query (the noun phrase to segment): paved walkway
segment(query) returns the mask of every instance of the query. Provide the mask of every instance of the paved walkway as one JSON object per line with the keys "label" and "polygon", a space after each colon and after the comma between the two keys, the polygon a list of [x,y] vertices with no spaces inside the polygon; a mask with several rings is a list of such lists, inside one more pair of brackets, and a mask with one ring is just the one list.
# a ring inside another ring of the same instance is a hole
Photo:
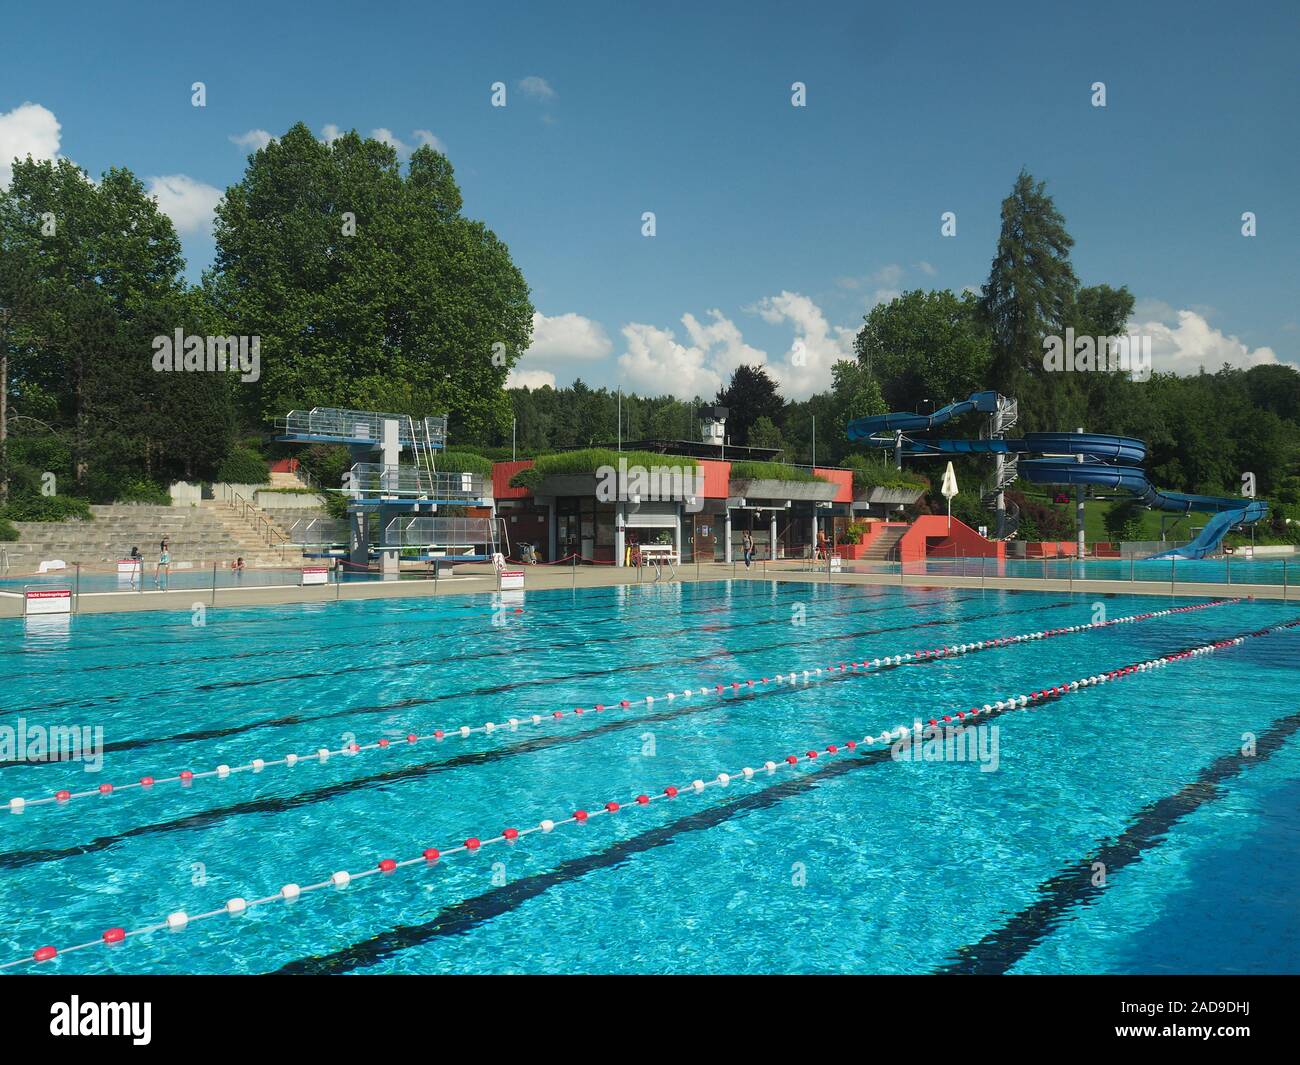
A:
{"label": "paved walkway", "polygon": [[[1300,590],[1279,585],[1172,582],[976,576],[813,572],[800,562],[757,563],[748,572],[743,565],[709,564],[680,566],[675,579],[682,582],[734,579],[912,587],[981,588],[1095,595],[1134,595],[1184,597],[1244,597],[1300,602]],[[386,582],[349,582],[321,587],[275,586],[162,591],[81,593],[76,609],[79,614],[152,610],[189,611],[196,605],[244,607],[298,603],[481,594],[495,591],[495,578],[488,570],[462,565],[451,578]],[[526,568],[526,586],[532,590],[602,587],[654,582],[653,572],[606,566],[538,566]],[[21,616],[23,603],[19,595],[0,595],[0,617]]]}

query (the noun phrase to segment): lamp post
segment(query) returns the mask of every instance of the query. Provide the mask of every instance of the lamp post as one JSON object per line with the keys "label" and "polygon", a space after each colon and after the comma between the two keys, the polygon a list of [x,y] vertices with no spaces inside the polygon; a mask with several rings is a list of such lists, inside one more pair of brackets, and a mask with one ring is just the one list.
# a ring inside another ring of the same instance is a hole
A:
{"label": "lamp post", "polygon": [[7,407],[8,343],[9,324],[12,311],[6,307],[0,307],[0,506],[7,502],[8,476],[7,447]]}

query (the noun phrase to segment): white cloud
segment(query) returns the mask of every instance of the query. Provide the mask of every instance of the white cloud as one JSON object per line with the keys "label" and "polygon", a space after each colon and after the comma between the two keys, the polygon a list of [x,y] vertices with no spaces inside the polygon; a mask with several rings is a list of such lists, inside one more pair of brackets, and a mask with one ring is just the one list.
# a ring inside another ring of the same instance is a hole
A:
{"label": "white cloud", "polygon": [[255,151],[265,148],[275,139],[268,131],[259,128],[246,131],[246,133],[230,135],[228,139],[236,145]]}
{"label": "white cloud", "polygon": [[[393,148],[400,159],[407,159],[417,147],[427,145],[446,155],[446,145],[429,129],[418,129],[411,132],[416,144],[410,144],[403,140],[386,127],[378,127],[370,131],[370,137]],[[346,133],[337,124],[328,123],[322,127],[321,141],[330,145]]]}
{"label": "white cloud", "polygon": [[789,323],[795,331],[795,341],[782,359],[769,365],[768,372],[778,383],[787,398],[802,400],[831,384],[831,366],[842,359],[853,359],[854,329],[830,325],[819,307],[808,297],[784,290],[780,295],[763,299],[757,306],[758,314],[769,324]]}
{"label": "white cloud", "polygon": [[707,352],[711,368],[727,380],[739,365],[763,365],[767,360],[766,353],[745,343],[738,327],[717,309],[711,309],[708,313],[711,324],[701,324],[690,312],[683,316],[682,321],[695,347]]}
{"label": "white cloud", "polygon": [[641,323],[630,323],[621,329],[628,348],[618,359],[625,386],[644,394],[672,394],[682,398],[714,395],[740,364],[763,366],[787,398],[802,399],[831,385],[831,365],[843,358],[853,358],[854,329],[830,326],[818,305],[801,294],[785,291],[748,308],[770,325],[789,324],[795,336],[788,350],[777,359],[745,342],[740,329],[717,309],[710,310],[703,322],[688,312],[681,320],[690,343],[681,343],[672,331]]}
{"label": "white cloud", "polygon": [[12,179],[12,165],[15,159],[26,159],[29,155],[36,160],[53,160],[58,158],[61,126],[54,114],[42,105],[26,102],[10,111],[0,114],[0,187],[7,187]]}
{"label": "white cloud", "polygon": [[554,374],[547,371],[537,370],[524,370],[512,369],[508,375],[505,385],[506,388],[524,388],[535,389],[547,386],[556,388],[556,378]]}
{"label": "white cloud", "polygon": [[915,264],[916,269],[926,276],[932,277],[936,275],[937,271],[935,267],[927,261],[922,260]]}
{"label": "white cloud", "polygon": [[571,312],[555,316],[547,316],[536,311],[533,316],[533,330],[532,341],[524,356],[534,360],[598,360],[608,357],[613,349],[613,344],[601,325],[593,320]]}
{"label": "white cloud", "polygon": [[210,229],[213,212],[223,194],[220,190],[182,174],[153,177],[148,179],[148,191],[158,202],[160,209],[171,218],[178,232],[182,234],[191,234],[204,232]]}
{"label": "white cloud", "polygon": [[422,147],[426,145],[443,154],[447,151],[445,144],[437,136],[427,129],[418,129],[413,131],[413,135]]}
{"label": "white cloud", "polygon": [[1250,348],[1235,336],[1226,334],[1215,328],[1200,314],[1192,310],[1174,310],[1160,301],[1141,301],[1135,309],[1135,316],[1128,326],[1130,334],[1152,336],[1152,369],[1157,372],[1171,372],[1184,375],[1195,374],[1203,368],[1212,374],[1226,363],[1238,368],[1279,362],[1276,353],[1269,347]]}
{"label": "white cloud", "polygon": [[539,76],[532,75],[521,79],[518,83],[518,88],[526,94],[542,100],[554,100],[558,95],[545,79]]}
{"label": "white cloud", "polygon": [[723,383],[722,375],[708,365],[708,350],[699,346],[686,346],[679,343],[672,332],[642,323],[629,323],[621,330],[627,344],[627,351],[619,359],[626,387],[642,394],[671,394],[683,398],[714,395]]}

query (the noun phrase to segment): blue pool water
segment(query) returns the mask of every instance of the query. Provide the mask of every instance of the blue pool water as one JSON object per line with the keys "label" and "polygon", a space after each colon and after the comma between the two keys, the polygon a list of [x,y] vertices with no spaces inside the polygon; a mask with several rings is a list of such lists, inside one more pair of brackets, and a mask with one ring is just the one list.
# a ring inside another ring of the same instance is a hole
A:
{"label": "blue pool water", "polygon": [[[619,813],[257,908],[6,972],[751,972],[929,972],[971,965],[1006,972],[1300,971],[1300,915],[1291,900],[1300,865],[1299,628],[998,716],[997,767],[840,754],[695,794],[684,786],[954,709],[965,708],[1296,618],[1297,604],[1243,602],[878,671],[668,702],[663,693],[1067,625],[1169,607],[1170,599],[750,582],[527,593],[520,614],[486,596],[209,611],[201,628],[187,612],[0,621],[0,724],[103,726],[106,751],[99,773],[72,762],[0,766],[0,800],[73,791],[389,737],[390,748],[252,772],[0,812],[0,963],[160,920],[176,910],[194,914],[376,864],[621,801]],[[403,736],[581,706],[590,712],[530,727],[406,745]],[[632,797],[683,786],[678,797],[637,807]],[[1104,890],[1088,888],[1099,855],[1109,867]],[[616,702],[649,694],[657,702],[621,711]],[[1251,735],[1259,746],[1254,759],[1235,757]]]}

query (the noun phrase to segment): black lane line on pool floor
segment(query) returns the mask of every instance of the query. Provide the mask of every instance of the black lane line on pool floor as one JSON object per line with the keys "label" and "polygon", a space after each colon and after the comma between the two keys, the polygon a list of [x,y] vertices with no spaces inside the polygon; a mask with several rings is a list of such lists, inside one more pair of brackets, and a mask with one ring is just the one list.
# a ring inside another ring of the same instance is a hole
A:
{"label": "black lane line on pool floor", "polygon": [[1199,772],[1195,780],[1173,794],[1144,805],[1120,834],[1101,844],[1094,852],[1040,884],[1035,892],[1036,900],[977,942],[957,948],[952,961],[935,970],[938,974],[1003,975],[1055,931],[1071,909],[1086,906],[1100,898],[1108,888],[1093,885],[1095,864],[1102,863],[1107,877],[1140,860],[1144,853],[1162,844],[1171,829],[1202,806],[1225,795],[1223,785],[1245,772],[1250,766],[1265,761],[1300,729],[1300,711],[1277,720],[1268,730],[1258,736],[1253,758],[1238,752],[1223,755]]}
{"label": "black lane line on pool floor", "polygon": [[[396,953],[440,937],[467,933],[477,926],[516,909],[550,889],[596,871],[617,866],[634,855],[671,843],[678,834],[707,830],[752,810],[767,808],[815,787],[818,783],[865,767],[891,760],[891,748],[857,754],[735,800],[692,813],[666,825],[617,842],[595,853],[567,860],[548,872],[535,874],[445,907],[431,920],[418,925],[400,926],[331,953],[298,959],[272,971],[276,974],[339,974],[373,964]],[[1068,692],[1047,696],[1031,706],[982,713],[979,722],[1027,709],[1038,709],[1080,692]],[[1214,639],[1218,640],[1260,634],[1254,630]]]}
{"label": "black lane line on pool floor", "polygon": [[[414,697],[389,703],[345,708],[320,714],[295,714],[216,729],[202,730],[162,737],[117,742],[104,745],[103,754],[142,750],[153,746],[204,740],[229,738],[266,728],[275,728],[356,715],[382,714],[397,710],[455,700],[481,698],[517,691],[521,688],[663,667],[664,661],[564,675],[558,678],[496,685],[432,696]],[[1076,604],[1064,601],[1013,611],[997,611],[954,619],[937,619],[806,640],[807,644],[830,642],[962,624],[969,622],[1014,616],[1050,608],[1065,608]],[[22,768],[38,770],[46,766],[60,764],[58,759],[45,762],[15,762],[0,766],[0,772]],[[730,656],[789,649],[789,642],[727,652]],[[715,653],[671,660],[675,663],[703,663],[717,660],[722,655]],[[525,711],[521,716],[529,716],[533,711]]]}
{"label": "black lane line on pool floor", "polygon": [[[313,670],[299,674],[283,674],[249,677],[245,680],[223,680],[205,684],[193,684],[185,688],[157,688],[147,692],[120,692],[94,698],[75,696],[42,702],[36,709],[43,711],[57,710],[72,706],[85,710],[108,703],[131,702],[194,692],[217,692],[237,688],[255,688],[267,684],[282,684],[294,680],[315,680],[338,675],[338,670]],[[386,671],[445,663],[449,654],[457,652],[444,650],[435,658],[410,658],[400,662],[377,662],[349,667],[353,673]],[[882,603],[876,610],[829,610],[818,616],[879,615],[909,609],[911,603]],[[550,650],[552,645],[543,645],[536,648],[513,648],[476,654],[476,658],[516,657],[534,650]],[[550,684],[583,676],[594,676],[596,672],[581,672],[546,679],[525,681],[514,687],[542,684]],[[1027,608],[1022,611],[1005,611],[1004,614],[1025,613],[1077,604],[1068,601]],[[737,651],[742,654],[786,648],[788,641]],[[708,627],[698,627],[676,630],[692,632],[718,632],[738,625],[719,625]],[[290,657],[294,654],[316,659],[317,650],[278,651],[278,657]],[[876,630],[839,636],[824,636],[806,642],[821,642],[871,634]],[[7,706],[0,710],[0,714],[29,713],[35,707]],[[789,618],[776,618],[750,623],[755,627],[760,624],[789,624]],[[623,667],[603,672],[622,672],[627,668],[651,668],[663,662],[648,662],[636,667]],[[671,659],[684,662],[705,661],[716,655],[698,655],[693,659]],[[947,602],[969,602],[983,595],[955,597]],[[992,614],[970,615],[971,621],[1000,616],[996,611]],[[596,624],[606,625],[619,624],[624,619],[612,618]],[[377,646],[388,648],[405,641],[391,641]],[[610,643],[627,640],[627,636],[611,637]],[[653,633],[655,638],[663,637],[664,633]],[[431,638],[420,638],[427,645]],[[879,632],[888,632],[894,629],[878,629]],[[473,633],[478,638],[487,633]]]}
{"label": "black lane line on pool floor", "polygon": [[[685,605],[710,604],[682,611],[686,616],[719,612],[728,600],[741,607],[770,603],[772,596],[800,592],[800,583],[744,581],[742,587],[756,589],[750,594],[740,594],[729,579],[727,589],[716,592],[696,592],[685,598]],[[320,608],[337,605],[332,599],[319,604],[283,604],[290,607],[317,607],[311,614],[295,614],[292,618],[266,617],[233,622],[238,631],[212,632],[221,622],[210,618],[203,638],[211,641],[246,638],[250,632],[278,638],[305,636],[306,632],[293,622],[320,619]],[[420,624],[493,613],[501,604],[491,601],[477,602],[471,597],[457,597],[460,602],[453,606],[446,599],[415,607],[396,606],[405,600],[390,600],[383,621],[399,628],[412,623],[401,620],[409,615],[416,615]],[[605,596],[596,603],[579,605],[558,600],[569,591],[559,589],[534,592],[534,596],[552,596],[539,603],[530,599],[527,610],[531,617],[541,616],[546,621],[561,622],[605,611],[612,605]],[[882,599],[886,590],[922,593],[961,591],[935,586],[833,585],[806,585],[825,601],[842,601],[840,589],[857,591],[857,600],[868,602]],[[138,626],[134,625],[96,626],[94,636],[145,631],[193,631],[190,611],[177,612],[183,619],[167,625]],[[618,619],[635,624],[643,615],[656,616],[653,609],[658,600],[681,598],[654,593],[655,585],[620,585],[624,589],[637,588],[648,609],[626,614]],[[0,649],[0,657],[67,653],[67,646],[51,647],[21,647]],[[981,594],[1031,595],[1048,594],[1018,589],[980,589]],[[110,650],[119,646],[113,643],[84,643],[76,649]],[[369,619],[360,613],[349,616],[358,629],[364,628]],[[344,600],[343,604],[365,605],[371,601]],[[626,600],[618,606],[642,606],[641,602]],[[660,590],[689,587],[684,585],[660,585]],[[495,591],[474,594],[494,598]],[[486,629],[466,635],[484,635],[491,630]],[[208,609],[220,619],[219,607]],[[820,590],[826,588],[834,589],[829,595]]]}
{"label": "black lane line on pool floor", "polygon": [[[357,646],[355,639],[300,648],[276,648],[235,653],[176,658],[150,662],[142,661],[115,662],[75,669],[54,669],[43,675],[48,678],[58,678],[95,672],[161,668],[269,657],[282,657],[300,654],[314,656]],[[903,609],[913,604],[885,603],[881,597],[864,598],[836,609],[815,611],[819,617],[880,613],[890,609]],[[584,637],[583,644],[615,643],[627,640],[660,639],[682,630],[680,626],[661,630],[639,631],[606,637]],[[515,656],[553,649],[552,643],[542,643],[529,646],[509,647],[494,651],[474,649],[475,660]],[[789,623],[789,618],[778,616],[709,627],[708,632]],[[403,645],[428,643],[432,633],[422,632],[417,635],[370,643],[370,647],[387,649]],[[680,611],[674,618],[694,618],[703,615],[725,613],[721,605],[706,608]],[[794,600],[773,602],[766,598],[760,603],[746,602],[740,605],[750,610],[760,607],[776,610],[793,604]],[[494,627],[457,634],[469,645],[499,630]],[[645,619],[617,617],[603,619],[595,623],[603,625],[622,623],[630,628],[644,623]],[[399,631],[408,632],[411,628],[437,625],[443,618],[435,617],[396,626]],[[981,594],[952,597],[941,601],[946,605],[982,598]],[[529,612],[521,619],[521,623],[536,628],[537,612]],[[860,609],[862,603],[881,603],[879,610]],[[454,655],[469,648],[450,647],[445,654]],[[0,686],[16,676],[0,674]],[[229,634],[213,638],[228,639],[241,634]],[[356,633],[373,637],[374,631]]]}
{"label": "black lane line on pool floor", "polygon": [[[84,709],[99,705],[188,693],[192,691],[212,692],[300,680],[320,679],[337,676],[339,671],[314,670],[310,672],[251,677],[246,679],[212,682],[180,688],[155,689],[147,692],[121,692],[90,699],[80,695],[41,703],[39,710],[50,710],[72,706]],[[351,673],[375,672],[444,663],[456,654],[457,650],[444,650],[438,657],[413,659],[396,662],[380,662],[348,667]],[[856,614],[873,615],[906,609],[908,604],[883,603],[875,610],[857,610],[849,609],[828,611],[825,616],[839,616]],[[528,683],[549,683],[585,674],[572,674]],[[513,656],[538,648],[512,648],[503,653]],[[596,624],[604,626],[622,624],[624,619],[612,618]],[[316,651],[295,651],[282,654],[315,657]],[[377,649],[395,646],[400,640],[372,645]],[[788,645],[781,643],[758,648],[764,651]],[[10,713],[19,708],[6,706],[0,713]],[[488,652],[484,657],[496,657],[503,652]],[[957,599],[962,602],[981,597],[969,596]],[[715,631],[705,628],[680,631]],[[789,624],[788,618],[774,619]],[[481,638],[486,632],[474,636]]]}
{"label": "black lane line on pool floor", "polygon": [[[324,785],[294,795],[251,800],[210,808],[167,821],[145,824],[70,847],[20,850],[0,853],[0,869],[18,868],[106,850],[130,838],[202,828],[229,817],[280,812],[328,800],[336,796],[391,783],[416,779],[455,769],[489,763],[538,750],[565,746],[626,729],[665,722],[690,715],[714,712],[732,704],[822,689],[827,685],[852,681],[899,669],[930,666],[951,660],[944,657],[886,664],[867,672],[851,671],[821,678],[817,683],[748,689],[708,697],[711,702],[644,714],[611,718],[598,726],[573,733],[540,735],[511,745],[472,752]],[[991,651],[1008,648],[986,648]]]}

